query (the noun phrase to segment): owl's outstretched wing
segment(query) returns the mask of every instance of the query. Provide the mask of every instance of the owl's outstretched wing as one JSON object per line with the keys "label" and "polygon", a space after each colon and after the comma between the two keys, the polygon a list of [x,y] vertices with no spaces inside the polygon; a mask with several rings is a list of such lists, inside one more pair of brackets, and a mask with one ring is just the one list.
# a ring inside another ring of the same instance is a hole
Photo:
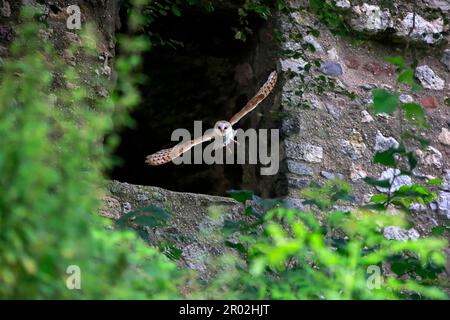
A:
{"label": "owl's outstretched wing", "polygon": [[214,132],[215,131],[211,131],[206,133],[202,136],[186,142],[180,143],[172,148],[166,149],[161,150],[153,154],[147,156],[145,162],[150,165],[153,166],[161,165],[171,161],[177,158],[189,150],[196,145],[212,139],[216,136]]}
{"label": "owl's outstretched wing", "polygon": [[231,118],[229,122],[233,125],[236,123],[248,113],[255,109],[257,105],[261,102],[268,96],[275,86],[277,79],[277,74],[274,70],[269,76],[268,80],[264,84],[257,93],[240,111]]}

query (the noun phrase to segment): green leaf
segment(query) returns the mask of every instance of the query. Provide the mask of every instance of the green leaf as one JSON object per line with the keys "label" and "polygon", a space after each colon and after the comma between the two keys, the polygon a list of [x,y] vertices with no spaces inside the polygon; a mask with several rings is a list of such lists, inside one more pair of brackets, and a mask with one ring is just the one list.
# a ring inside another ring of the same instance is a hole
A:
{"label": "green leaf", "polygon": [[122,216],[117,222],[120,226],[125,226],[131,218],[136,223],[145,226],[151,227],[155,227],[163,225],[171,218],[170,214],[165,210],[157,206],[151,205],[128,213]]}
{"label": "green leaf", "polygon": [[406,103],[401,105],[401,109],[405,110],[405,116],[407,120],[414,124],[416,124],[420,127],[424,127],[426,123],[424,110],[423,109],[419,104],[415,103]]}
{"label": "green leaf", "polygon": [[395,167],[396,165],[395,154],[398,152],[396,148],[391,148],[385,151],[375,153],[373,160],[374,163],[378,163],[387,166],[391,167]]}
{"label": "green leaf", "polygon": [[158,247],[162,253],[163,253],[170,259],[176,261],[180,259],[182,255],[182,250],[178,248],[177,248],[175,244],[169,241],[165,241],[167,242],[162,242],[158,243]]}
{"label": "green leaf", "polygon": [[320,36],[320,31],[316,29],[310,28],[308,32],[308,34],[310,34],[315,37],[316,37],[316,38]]}
{"label": "green leaf", "polygon": [[423,90],[422,86],[416,82],[414,82],[414,83],[411,87],[412,92],[419,92]]}
{"label": "green leaf", "polygon": [[420,143],[421,147],[424,148],[428,147],[431,143],[430,141],[420,136],[408,131],[401,133],[401,135],[402,139],[406,140],[407,139],[412,139]]}
{"label": "green leaf", "polygon": [[413,86],[416,84],[414,78],[414,72],[412,68],[407,68],[407,69],[401,72],[398,77],[398,82],[407,84],[411,86]]}
{"label": "green leaf", "polygon": [[234,243],[229,241],[225,241],[225,245],[231,248],[237,249],[236,250],[240,253],[241,253],[245,254],[247,251],[244,246],[240,243]]}
{"label": "green leaf", "polygon": [[268,211],[273,209],[279,206],[283,203],[283,201],[279,199],[264,199],[256,195],[254,195],[253,194],[252,199],[254,202],[256,204],[261,207],[264,211]]}
{"label": "green leaf", "polygon": [[390,188],[391,184],[389,180],[378,180],[374,178],[368,177],[363,178],[363,180],[368,184],[374,186],[376,186],[384,188]]}
{"label": "green leaf", "polygon": [[442,179],[434,178],[435,179],[431,179],[426,182],[430,185],[431,185],[440,187],[444,181]]}
{"label": "green leaf", "polygon": [[361,209],[375,210],[380,211],[385,210],[385,207],[383,203],[371,203],[369,204],[363,205],[362,204]]}
{"label": "green leaf", "polygon": [[384,89],[376,89],[374,90],[373,91],[373,102],[375,114],[382,113],[391,113],[395,111],[397,107],[399,100],[399,95],[394,93],[389,92]]}
{"label": "green leaf", "polygon": [[401,56],[387,56],[383,58],[385,61],[395,65],[400,68],[404,68],[405,67],[405,63],[403,57]]}
{"label": "green leaf", "polygon": [[384,203],[388,200],[388,196],[385,194],[375,194],[374,196],[373,194],[370,200],[370,201],[374,203]]}
{"label": "green leaf", "polygon": [[432,230],[432,234],[435,235],[439,236],[444,234],[444,233],[446,229],[444,226],[436,226],[438,227],[433,227]]}
{"label": "green leaf", "polygon": [[222,229],[225,235],[229,235],[240,230],[242,223],[239,221],[225,220],[224,224]]}
{"label": "green leaf", "polygon": [[231,197],[235,200],[239,202],[243,203],[248,200],[252,199],[252,198],[254,194],[252,191],[246,190],[228,190],[227,193]]}
{"label": "green leaf", "polygon": [[417,159],[415,157],[413,152],[409,152],[406,154],[410,168],[410,171],[414,170],[414,168],[416,168],[418,160],[417,162]]}
{"label": "green leaf", "polygon": [[391,264],[391,270],[399,276],[401,276],[408,272],[409,271],[415,266],[407,260],[405,259],[400,258],[396,258]]}
{"label": "green leaf", "polygon": [[331,226],[337,226],[339,225],[350,216],[349,212],[337,211],[333,211],[330,215],[328,221],[328,222],[330,225]]}
{"label": "green leaf", "polygon": [[246,36],[244,32],[240,30],[235,29],[235,34],[234,38],[238,40],[244,41],[245,43],[246,39]]}
{"label": "green leaf", "polygon": [[174,5],[171,8],[172,12],[174,15],[179,17],[180,15],[181,17],[181,12],[178,6]]}
{"label": "green leaf", "polygon": [[251,206],[245,208],[245,215],[252,216],[256,216],[254,217],[260,218],[264,215]]}
{"label": "green leaf", "polygon": [[140,225],[145,226],[152,228],[156,227],[156,226],[160,225],[159,220],[154,217],[150,216],[146,216],[142,215],[143,216],[139,216],[134,219],[134,222]]}

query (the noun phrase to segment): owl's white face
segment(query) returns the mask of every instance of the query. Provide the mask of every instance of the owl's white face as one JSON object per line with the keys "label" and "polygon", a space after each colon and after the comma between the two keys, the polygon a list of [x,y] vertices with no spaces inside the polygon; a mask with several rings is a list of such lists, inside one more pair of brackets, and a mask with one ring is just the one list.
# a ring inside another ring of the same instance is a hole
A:
{"label": "owl's white face", "polygon": [[224,136],[228,136],[232,134],[233,132],[232,126],[230,122],[223,120],[219,121],[217,121],[214,127],[215,130],[219,135]]}

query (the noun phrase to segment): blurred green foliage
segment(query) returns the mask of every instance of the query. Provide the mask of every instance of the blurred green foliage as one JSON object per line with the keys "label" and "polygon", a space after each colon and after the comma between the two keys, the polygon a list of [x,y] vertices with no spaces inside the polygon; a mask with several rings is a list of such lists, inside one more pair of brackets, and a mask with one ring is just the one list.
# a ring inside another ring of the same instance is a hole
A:
{"label": "blurred green foliage", "polygon": [[[391,226],[407,227],[409,222],[400,215],[396,215],[386,211],[377,211],[363,208],[346,211],[334,209],[337,204],[350,200],[351,190],[348,184],[342,181],[330,181],[322,187],[314,185],[303,190],[302,195],[311,206],[311,210],[302,211],[285,208],[277,202],[262,200],[255,196],[250,206],[254,208],[263,208],[256,222],[225,223],[225,234],[228,246],[235,249],[236,255],[222,257],[216,264],[217,276],[203,290],[201,295],[193,293],[195,297],[219,298],[223,296],[236,299],[421,299],[447,299],[447,295],[442,289],[446,284],[446,279],[439,279],[439,274],[444,271],[446,260],[444,249],[448,243],[442,238],[426,238],[413,241],[394,241],[385,239],[382,231],[384,227]],[[232,196],[236,199],[248,198],[248,190],[241,195],[234,190]],[[253,213],[262,209],[246,210]],[[318,215],[316,209],[323,213]]]}
{"label": "blurred green foliage", "polygon": [[[129,298],[178,298],[177,288],[179,273],[175,265],[156,249],[149,247],[132,231],[113,231],[109,220],[100,217],[97,213],[102,196],[103,180],[102,172],[109,162],[108,157],[111,146],[102,144],[103,136],[112,129],[113,123],[117,124],[127,119],[127,110],[137,103],[139,97],[132,74],[140,62],[139,52],[148,46],[136,37],[126,39],[125,52],[115,65],[120,77],[116,93],[102,100],[96,99],[79,74],[83,71],[64,64],[51,46],[37,36],[38,30],[45,27],[36,21],[33,10],[26,6],[22,14],[23,22],[16,29],[16,38],[11,48],[11,57],[4,60],[1,66],[0,91],[0,293],[1,299]],[[77,265],[81,272],[81,290],[69,290],[66,285],[68,266]],[[87,55],[95,49],[94,28],[86,28],[86,33],[80,36],[85,47],[70,48]],[[57,76],[72,84],[71,90],[55,87]],[[131,14],[137,17],[139,11],[137,6]]]}

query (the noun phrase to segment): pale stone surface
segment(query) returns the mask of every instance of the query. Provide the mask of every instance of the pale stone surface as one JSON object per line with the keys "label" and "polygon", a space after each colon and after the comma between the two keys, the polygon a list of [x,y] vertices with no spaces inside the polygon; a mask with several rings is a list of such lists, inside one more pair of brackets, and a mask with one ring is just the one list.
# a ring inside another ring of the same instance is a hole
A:
{"label": "pale stone surface", "polygon": [[290,197],[286,197],[284,201],[287,208],[297,209],[300,210],[304,210],[303,200],[295,197],[289,196]]}
{"label": "pale stone surface", "polygon": [[307,179],[296,176],[290,175],[288,173],[287,178],[288,186],[292,188],[299,189],[301,189],[307,187],[310,181]]}
{"label": "pale stone surface", "polygon": [[441,188],[444,190],[446,190],[450,191],[450,169],[446,169],[445,171],[444,169],[445,175],[443,177],[444,181]]}
{"label": "pale stone surface", "polygon": [[327,55],[329,60],[337,62],[340,60],[339,56],[337,52],[336,48],[331,48],[331,49],[327,51]]}
{"label": "pale stone surface", "polygon": [[384,229],[383,234],[386,239],[391,240],[402,240],[400,241],[414,240],[418,239],[420,236],[416,229],[413,228],[409,229],[405,229],[395,226],[389,226]]}
{"label": "pale stone surface", "polygon": [[323,52],[323,49],[321,45],[317,40],[317,38],[311,35],[307,35],[303,37],[303,39],[304,41],[310,44],[314,47],[316,51],[320,53]]}
{"label": "pale stone surface", "polygon": [[291,160],[287,160],[287,166],[289,171],[296,174],[301,175],[306,175],[310,176],[313,175],[313,171],[311,167],[309,165],[296,161]]}
{"label": "pale stone surface", "polygon": [[400,102],[403,103],[409,103],[414,102],[414,98],[410,95],[406,94],[401,94],[399,97]]}
{"label": "pale stone surface", "polygon": [[361,113],[361,118],[362,116],[361,121],[363,123],[369,123],[374,121],[373,117],[365,110],[364,109]]}
{"label": "pale stone surface", "polygon": [[342,113],[342,108],[333,104],[327,103],[326,104],[326,109],[331,116],[335,119],[337,120],[341,117]]}
{"label": "pale stone surface", "polygon": [[327,109],[325,105],[317,96],[318,95],[310,94],[305,94],[304,97],[305,101],[308,101],[312,109],[326,110]]}
{"label": "pale stone surface", "polygon": [[308,162],[321,162],[323,157],[323,151],[322,147],[309,144],[306,144],[302,146],[303,152],[303,159]]}
{"label": "pale stone surface", "polygon": [[319,70],[323,73],[329,76],[335,76],[333,77],[339,76],[343,74],[343,72],[342,68],[340,64],[335,62],[324,62],[321,66]]}
{"label": "pale stone surface", "polygon": [[435,148],[429,145],[425,151],[418,149],[415,152],[416,156],[419,158],[419,162],[427,166],[434,166],[438,168],[442,167],[442,160],[443,156],[441,152]]}
{"label": "pale stone surface", "polygon": [[296,59],[292,59],[291,58],[287,59],[284,59],[280,61],[281,65],[281,69],[284,71],[290,71],[288,70],[295,72],[302,72],[307,62],[300,58]]}
{"label": "pale stone surface", "polygon": [[364,172],[362,165],[360,165],[352,163],[350,169],[350,178],[352,181],[356,181],[367,177],[367,174],[365,170]]}
{"label": "pale stone surface", "polygon": [[415,71],[415,75],[420,82],[420,83],[424,88],[434,90],[442,90],[444,89],[445,81],[438,76],[428,65],[423,65],[418,67],[417,67]]}
{"label": "pale stone surface", "polygon": [[289,79],[285,82],[281,98],[283,104],[294,106],[297,106],[302,101],[301,97],[297,94],[296,93],[301,84],[298,78],[294,77],[295,78]]}
{"label": "pale stone surface", "polygon": [[440,133],[438,137],[439,142],[445,145],[450,146],[450,131],[447,129],[446,128],[442,128]]}
{"label": "pale stone surface", "polygon": [[343,180],[344,178],[344,176],[340,173],[331,172],[327,171],[321,171],[321,175],[327,179],[330,180],[339,179]]}
{"label": "pale stone surface", "polygon": [[360,6],[353,7],[353,11],[356,16],[351,22],[355,30],[367,32],[377,32],[385,30],[388,28],[393,27],[393,23],[392,18],[390,12],[386,9],[382,9],[378,6],[365,3]]}
{"label": "pale stone surface", "polygon": [[376,139],[375,144],[375,151],[378,152],[382,152],[392,148],[398,148],[399,146],[399,142],[398,144],[397,140],[392,137],[386,137],[379,131],[377,131]]}
{"label": "pale stone surface", "polygon": [[336,7],[341,8],[350,8],[351,6],[351,4],[349,0],[340,0],[336,1]]}
{"label": "pale stone surface", "polygon": [[426,211],[427,208],[423,205],[417,202],[413,202],[415,203],[412,203],[409,207],[410,210],[420,212]]}
{"label": "pale stone surface", "polygon": [[11,16],[11,7],[8,1],[6,0],[1,0],[0,5],[1,5],[0,10],[1,15],[7,18]]}
{"label": "pale stone surface", "polygon": [[450,169],[446,169],[443,178],[444,181],[439,192],[437,202],[436,200],[437,208],[439,213],[446,216],[448,220],[449,218],[450,220]]}
{"label": "pale stone surface", "polygon": [[450,11],[450,0],[424,0],[428,6],[432,8],[436,8],[441,10],[445,12],[448,11]]}
{"label": "pale stone surface", "polygon": [[[422,41],[428,44],[434,44],[442,39],[442,34],[444,27],[444,23],[443,19],[439,18],[432,21],[428,21],[416,13],[415,17],[414,19],[414,14],[410,12],[404,18],[401,22],[398,27],[397,34],[398,36],[409,37],[413,39],[413,40]],[[412,28],[414,23],[414,29]]]}
{"label": "pale stone surface", "polygon": [[297,143],[289,140],[285,140],[286,156],[289,158],[297,160],[303,160],[308,162],[317,163],[321,163],[323,156],[323,151],[322,147],[313,145],[308,143],[304,144]]}
{"label": "pale stone surface", "polygon": [[446,219],[450,219],[450,192],[448,191],[440,191],[439,194],[437,202],[438,210],[439,213],[444,215],[448,218]]}
{"label": "pale stone surface", "polygon": [[391,186],[390,190],[387,188],[376,186],[377,189],[381,192],[386,192],[384,193],[390,192],[388,191],[394,192],[404,185],[408,185],[408,186],[412,185],[412,181],[410,177],[406,175],[400,175],[400,170],[391,168],[388,169],[384,171],[383,171],[379,179],[378,178],[379,181],[386,180],[390,181],[391,185]]}
{"label": "pale stone surface", "polygon": [[131,203],[127,202],[123,202],[122,207],[123,207],[122,209],[124,214],[128,213],[132,211],[132,207]]}
{"label": "pale stone surface", "polygon": [[351,135],[350,136],[350,140],[341,140],[340,143],[341,147],[341,151],[349,156],[350,156],[351,159],[355,160],[363,157],[364,151],[366,150],[366,146],[363,140],[362,136],[358,131],[354,130],[353,130]]}

